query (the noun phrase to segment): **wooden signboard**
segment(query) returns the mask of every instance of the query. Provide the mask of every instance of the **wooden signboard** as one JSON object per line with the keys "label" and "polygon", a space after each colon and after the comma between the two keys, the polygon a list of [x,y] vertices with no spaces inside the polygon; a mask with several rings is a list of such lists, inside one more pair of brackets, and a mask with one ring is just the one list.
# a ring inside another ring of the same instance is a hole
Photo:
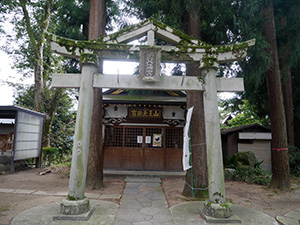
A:
{"label": "wooden signboard", "polygon": [[128,117],[129,119],[140,120],[145,120],[162,119],[162,109],[160,108],[143,108],[129,107],[128,110]]}

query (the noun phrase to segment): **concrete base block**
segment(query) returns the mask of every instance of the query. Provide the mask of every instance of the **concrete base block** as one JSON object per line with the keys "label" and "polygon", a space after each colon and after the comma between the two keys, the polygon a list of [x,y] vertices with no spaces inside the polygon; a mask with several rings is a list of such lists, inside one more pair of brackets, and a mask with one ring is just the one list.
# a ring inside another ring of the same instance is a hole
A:
{"label": "concrete base block", "polygon": [[205,215],[203,211],[200,211],[200,213],[203,218],[207,223],[211,223],[226,224],[226,223],[231,224],[241,224],[242,222],[241,220],[238,216],[234,215],[230,216],[232,217],[226,218],[216,218]]}
{"label": "concrete base block", "polygon": [[216,203],[206,202],[205,201],[203,210],[200,211],[201,216],[205,219],[207,223],[241,223],[241,219],[239,217],[232,214],[231,204],[230,203],[218,204]]}
{"label": "concrete base block", "polygon": [[231,204],[229,203],[225,203],[221,204],[209,202],[205,202],[203,211],[205,215],[216,218],[228,218],[232,216]]}
{"label": "concrete base block", "polygon": [[85,213],[89,211],[90,209],[90,200],[87,198],[85,198],[81,200],[75,200],[63,199],[61,203],[60,213],[64,214],[65,215],[77,215]]}
{"label": "concrete base block", "polygon": [[95,207],[93,206],[88,210],[90,211],[77,215],[61,215],[53,216],[53,220],[56,221],[60,220],[61,221],[88,221],[91,216],[93,213],[95,209]]}

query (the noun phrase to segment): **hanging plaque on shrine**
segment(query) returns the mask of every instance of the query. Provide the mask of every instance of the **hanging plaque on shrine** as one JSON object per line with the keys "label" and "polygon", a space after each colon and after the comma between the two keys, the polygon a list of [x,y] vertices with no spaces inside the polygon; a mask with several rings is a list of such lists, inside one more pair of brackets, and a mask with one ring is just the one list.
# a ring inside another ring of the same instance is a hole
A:
{"label": "hanging plaque on shrine", "polygon": [[160,72],[161,51],[161,50],[157,48],[140,48],[140,64],[139,69],[140,77],[143,81],[150,82],[154,82],[159,80]]}
{"label": "hanging plaque on shrine", "polygon": [[162,119],[162,109],[160,108],[143,108],[129,107],[128,110],[128,118],[131,119],[136,119],[143,120],[152,119],[150,120],[157,119]]}

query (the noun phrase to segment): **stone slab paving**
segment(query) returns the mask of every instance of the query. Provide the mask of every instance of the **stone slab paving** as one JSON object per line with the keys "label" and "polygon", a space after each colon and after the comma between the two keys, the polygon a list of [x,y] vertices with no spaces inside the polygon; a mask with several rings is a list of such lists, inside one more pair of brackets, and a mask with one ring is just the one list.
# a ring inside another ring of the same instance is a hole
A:
{"label": "stone slab paving", "polygon": [[[277,221],[284,225],[299,225],[300,223],[300,208],[296,209],[295,209],[290,212],[289,212],[283,216],[276,216]],[[300,200],[300,190],[296,190],[294,192],[293,190],[291,197],[290,195],[291,200]]]}
{"label": "stone slab paving", "polygon": [[175,224],[172,216],[170,212],[162,189],[160,184],[161,182],[160,178],[131,177],[125,179],[126,185],[114,223],[114,225],[158,225],[162,224],[166,225],[171,224]]}
{"label": "stone slab paving", "polygon": [[278,221],[283,224],[286,225],[299,225],[300,223],[300,208],[298,209],[296,209],[288,213],[283,216],[278,216],[276,217],[277,221]]}

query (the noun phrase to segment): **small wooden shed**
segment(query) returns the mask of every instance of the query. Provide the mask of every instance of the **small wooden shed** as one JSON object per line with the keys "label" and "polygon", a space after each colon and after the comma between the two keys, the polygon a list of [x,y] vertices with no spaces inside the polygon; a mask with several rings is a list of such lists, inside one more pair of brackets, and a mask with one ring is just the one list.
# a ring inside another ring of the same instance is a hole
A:
{"label": "small wooden shed", "polygon": [[36,164],[38,167],[38,163],[41,156],[42,140],[43,132],[44,114],[39,113],[31,110],[16,106],[0,106],[0,153],[1,161],[6,167],[10,166],[10,171],[14,173],[16,161],[19,161],[31,158],[36,158]]}
{"label": "small wooden shed", "polygon": [[222,141],[222,146],[223,156],[224,162],[226,162],[226,158],[231,156],[238,152],[242,152],[249,151],[253,152],[258,160],[259,161],[264,161],[261,165],[262,170],[271,171],[271,140],[272,138],[271,133],[271,129],[267,127],[257,124],[251,124],[232,128],[225,129],[221,131]]}

